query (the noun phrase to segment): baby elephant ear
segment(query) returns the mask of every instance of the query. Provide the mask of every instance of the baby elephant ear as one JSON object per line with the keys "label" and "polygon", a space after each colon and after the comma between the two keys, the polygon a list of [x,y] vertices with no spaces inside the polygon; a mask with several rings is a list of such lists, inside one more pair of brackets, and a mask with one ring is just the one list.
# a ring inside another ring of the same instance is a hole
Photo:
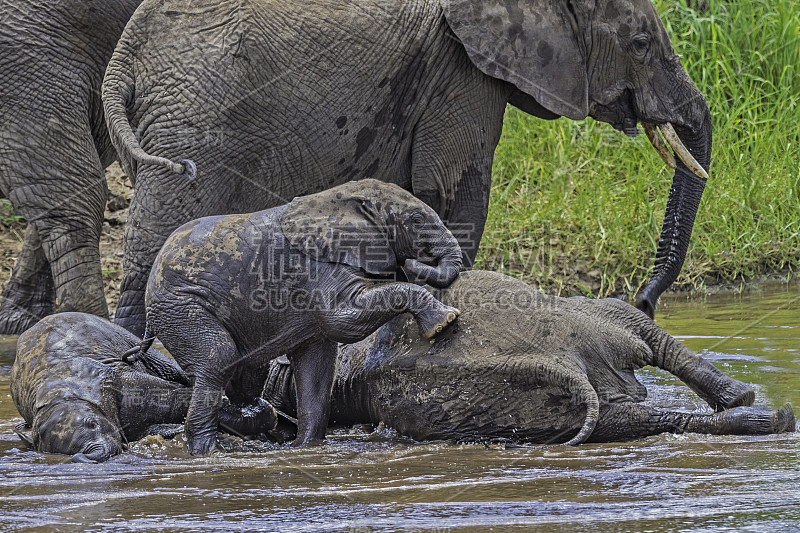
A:
{"label": "baby elephant ear", "polygon": [[379,206],[371,199],[349,189],[345,186],[311,195],[296,198],[289,204],[281,222],[281,228],[290,245],[315,261],[346,264],[374,275],[391,275],[397,271],[397,262],[390,243],[389,232]]}
{"label": "baby elephant ear", "polygon": [[587,9],[591,8],[592,0],[527,0],[516,2],[501,2],[497,0],[440,0],[447,23],[463,45],[472,63],[485,74],[511,83],[552,113],[578,120],[588,115],[588,84],[587,65],[578,35],[586,29],[582,20]]}
{"label": "baby elephant ear", "polygon": [[34,441],[31,430],[25,423],[21,423],[14,428],[15,432],[28,448],[35,449]]}

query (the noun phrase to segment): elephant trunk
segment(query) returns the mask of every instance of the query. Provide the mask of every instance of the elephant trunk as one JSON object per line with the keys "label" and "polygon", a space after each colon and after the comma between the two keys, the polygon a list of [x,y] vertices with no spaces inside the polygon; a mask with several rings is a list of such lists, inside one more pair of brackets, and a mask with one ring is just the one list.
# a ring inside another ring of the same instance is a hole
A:
{"label": "elephant trunk", "polygon": [[423,282],[440,289],[445,288],[451,284],[462,270],[463,260],[462,251],[453,237],[452,242],[448,240],[445,244],[435,247],[433,256],[439,260],[435,266],[429,265],[413,259],[407,259],[405,263],[405,267],[412,272]]}
{"label": "elephant trunk", "polygon": [[123,450],[122,444],[108,440],[107,441],[95,443],[89,446],[82,452],[73,455],[70,461],[76,463],[99,463],[107,461],[112,457],[120,454]]}
{"label": "elephant trunk", "polygon": [[[652,276],[635,305],[653,319],[657,299],[677,278],[684,262],[695,218],[707,179],[698,176],[708,172],[710,165],[712,141],[712,130],[710,114],[705,103],[701,101],[702,109],[700,126],[695,128],[684,126],[676,126],[674,130],[683,145],[701,168],[689,169],[695,165],[689,157],[679,155],[675,163],[675,171],[670,191],[660,238],[658,244]],[[661,129],[668,132],[672,128]]]}

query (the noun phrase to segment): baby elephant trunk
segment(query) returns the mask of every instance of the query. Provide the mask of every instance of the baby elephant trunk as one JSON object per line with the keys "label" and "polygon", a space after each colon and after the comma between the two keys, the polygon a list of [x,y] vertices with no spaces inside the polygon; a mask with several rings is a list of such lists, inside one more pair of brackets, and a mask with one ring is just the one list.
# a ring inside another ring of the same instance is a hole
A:
{"label": "baby elephant trunk", "polygon": [[124,448],[123,444],[110,440],[104,442],[100,442],[90,446],[82,452],[74,454],[71,459],[71,462],[78,463],[101,463],[107,461],[112,457],[120,454]]}
{"label": "baby elephant trunk", "polygon": [[406,260],[405,267],[416,275],[421,281],[430,285],[436,288],[444,288],[448,286],[456,279],[462,268],[463,263],[461,251],[456,242],[455,246],[449,246],[446,251],[434,256],[438,258],[438,263],[435,265],[429,265],[413,259]]}

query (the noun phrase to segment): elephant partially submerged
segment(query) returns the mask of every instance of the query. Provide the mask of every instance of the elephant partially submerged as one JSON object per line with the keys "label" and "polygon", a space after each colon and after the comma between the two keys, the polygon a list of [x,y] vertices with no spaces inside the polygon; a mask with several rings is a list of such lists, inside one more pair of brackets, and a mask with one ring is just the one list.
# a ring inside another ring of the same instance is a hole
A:
{"label": "elephant partially submerged", "polygon": [[[131,364],[124,362],[121,356],[127,351],[139,347],[140,340],[124,329],[96,316],[82,313],[62,313],[48,316],[20,336],[11,376],[11,397],[26,423],[16,431],[28,446],[38,451],[72,455],[75,462],[102,462],[122,452],[126,444],[156,430],[157,425],[183,423],[189,404],[191,391],[186,376],[174,361],[154,349],[149,350],[146,358]],[[226,406],[221,413],[220,424],[225,428],[239,434],[252,434],[274,427],[277,414],[265,404],[263,409],[244,413]]]}
{"label": "elephant partially submerged", "polygon": [[[145,0],[128,24],[109,65],[102,87],[109,130],[123,166],[136,183],[126,231],[122,283],[116,323],[142,335],[145,317],[144,292],[150,269],[161,245],[178,225],[200,216],[261,210],[351,180],[374,178],[395,182],[432,206],[461,242],[468,264],[475,258],[487,215],[493,154],[499,139],[507,102],[538,117],[582,119],[589,115],[633,136],[641,122],[660,154],[676,167],[652,277],[637,305],[652,316],[658,296],[675,280],[682,266],[711,158],[711,120],[705,101],[680,64],[661,21],[649,0],[528,0],[520,2],[449,0],[356,0],[348,2],[276,0]],[[680,159],[676,163],[653,125],[660,125]]]}
{"label": "elephant partially submerged", "polygon": [[117,158],[106,129],[100,90],[106,66],[126,23],[141,0],[0,0],[0,192],[11,201],[16,213],[28,222],[21,251],[0,302],[0,334],[19,334],[53,311],[79,311],[109,317],[103,289],[99,244],[108,191],[103,170]]}
{"label": "elephant partially submerged", "polygon": [[[396,318],[361,343],[341,347],[333,392],[331,421],[342,424],[382,422],[415,439],[450,439],[463,440],[506,439],[517,442],[577,444],[584,441],[623,441],[661,433],[762,434],[795,430],[795,416],[788,406],[776,411],[766,407],[746,407],[754,402],[754,393],[747,385],[729,377],[675,340],[634,307],[617,299],[595,300],[546,296],[518,280],[494,272],[472,271],[463,273],[450,287],[438,293],[444,303],[461,308],[459,320],[432,341],[419,338],[406,315]],[[678,376],[718,413],[701,414],[658,409],[641,404],[648,394],[633,372],[649,364]],[[294,409],[291,368],[276,361],[272,364],[264,392],[265,399],[290,416]]]}

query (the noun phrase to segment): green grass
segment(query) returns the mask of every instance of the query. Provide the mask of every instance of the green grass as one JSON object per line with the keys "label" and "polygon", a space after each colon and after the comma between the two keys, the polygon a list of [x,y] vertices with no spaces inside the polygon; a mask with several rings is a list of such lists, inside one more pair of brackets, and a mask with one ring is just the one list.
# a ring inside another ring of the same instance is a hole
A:
{"label": "green grass", "polygon": [[[714,146],[711,175],[696,220],[690,248],[678,285],[699,288],[709,279],[743,280],[768,271],[796,270],[800,265],[800,8],[795,0],[708,0],[705,13],[691,9],[685,0],[656,0],[655,4],[688,73],[708,101],[714,124]],[[642,134],[633,141],[605,124],[592,121],[541,121],[509,107],[505,120],[503,135],[495,155],[490,213],[477,266],[501,270],[537,283],[552,292],[578,292],[599,295],[636,291],[649,276],[672,176]]]}
{"label": "green grass", "polygon": [[13,226],[20,223],[24,220],[23,217],[15,214],[13,207],[8,199],[0,199],[0,225],[8,227]]}

